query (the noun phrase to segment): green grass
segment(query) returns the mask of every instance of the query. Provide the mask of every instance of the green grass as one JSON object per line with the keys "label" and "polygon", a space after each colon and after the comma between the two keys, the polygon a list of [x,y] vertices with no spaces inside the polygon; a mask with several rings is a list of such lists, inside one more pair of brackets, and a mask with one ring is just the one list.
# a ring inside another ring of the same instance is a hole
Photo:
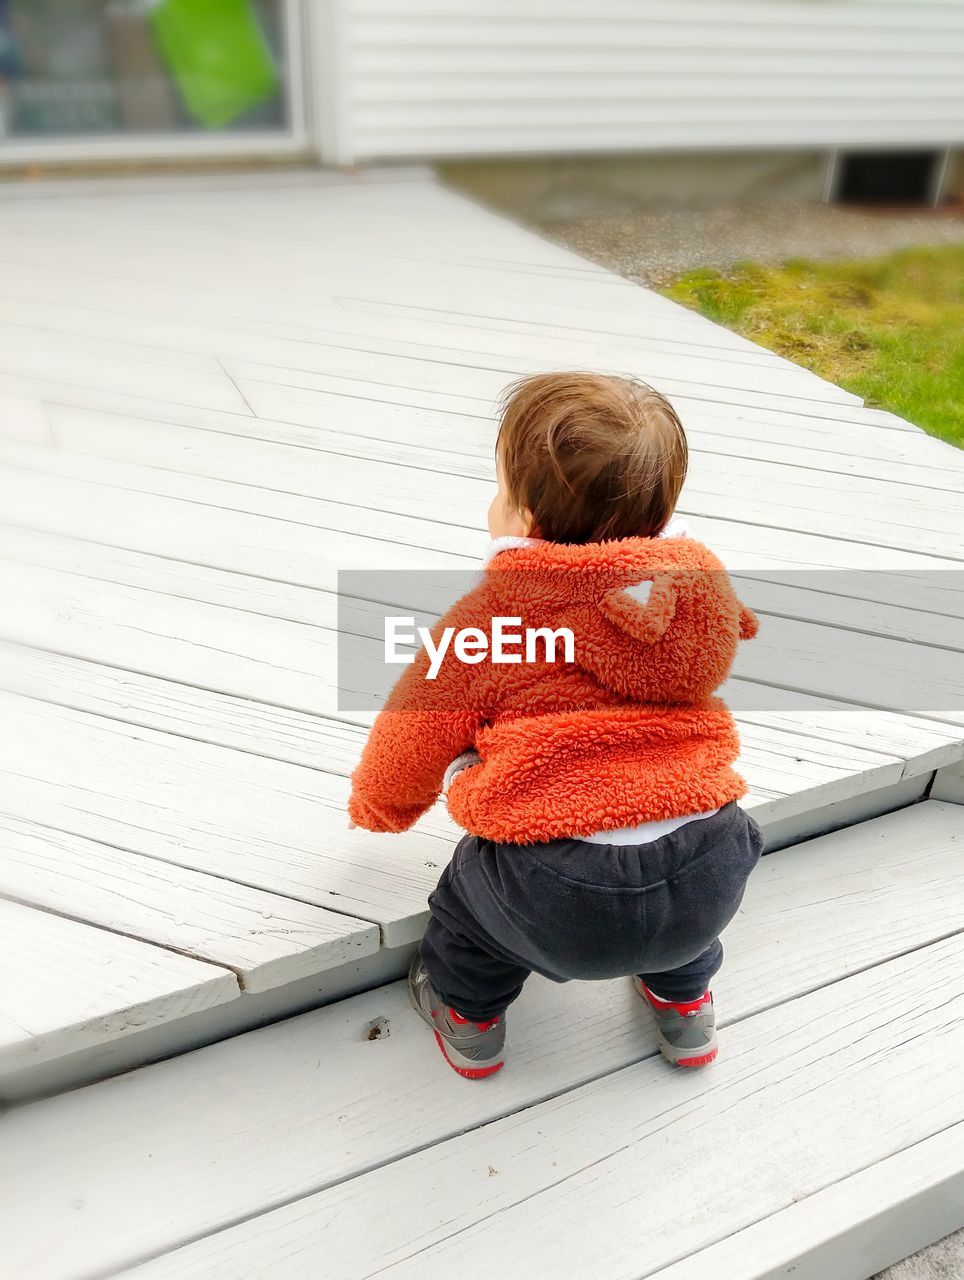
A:
{"label": "green grass", "polygon": [[964,448],[964,245],[904,250],[877,260],[823,264],[795,259],[775,268],[742,262],[726,274],[707,269],[688,272],[663,291],[670,297],[794,361],[863,398],[868,405],[892,411],[935,435]]}

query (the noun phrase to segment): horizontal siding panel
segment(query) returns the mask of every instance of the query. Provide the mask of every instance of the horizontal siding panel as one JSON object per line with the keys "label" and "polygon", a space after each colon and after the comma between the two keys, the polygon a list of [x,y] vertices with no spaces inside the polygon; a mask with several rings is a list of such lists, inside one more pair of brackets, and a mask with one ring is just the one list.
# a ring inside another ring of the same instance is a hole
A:
{"label": "horizontal siding panel", "polygon": [[450,104],[461,103],[521,105],[528,112],[532,103],[617,102],[632,104],[751,101],[759,107],[761,95],[774,102],[814,96],[825,103],[885,103],[895,97],[923,103],[940,102],[950,109],[964,110],[964,93],[960,76],[930,76],[923,85],[916,77],[869,76],[860,82],[813,74],[788,86],[785,78],[756,76],[735,77],[725,73],[696,77],[650,76],[641,81],[639,77],[582,75],[577,77],[551,76],[526,79],[498,74],[483,76],[378,76],[359,86],[355,99],[360,105],[374,103],[403,107],[409,104]]}
{"label": "horizontal siding panel", "polygon": [[[859,27],[879,21],[898,28],[940,24],[964,30],[964,17],[958,0],[930,4],[925,0],[862,0],[802,0],[772,3],[759,0],[741,3],[725,0],[679,0],[672,6],[647,0],[598,0],[590,5],[584,0],[353,0],[352,8],[356,17],[379,21],[396,19],[433,21],[477,19],[482,21],[575,23],[590,26],[636,22],[642,13],[647,21],[681,24],[692,21],[732,26],[768,24],[777,26],[808,25],[820,28]],[[674,14],[683,16],[666,17],[670,6]]]}
{"label": "horizontal siding panel", "polygon": [[572,24],[549,20],[510,24],[453,17],[448,21],[407,21],[400,18],[354,25],[358,44],[388,47],[458,47],[465,45],[494,49],[526,47],[537,52],[553,48],[639,48],[684,50],[691,47],[723,51],[753,49],[778,51],[789,47],[816,52],[838,48],[845,38],[854,50],[937,52],[964,37],[964,27],[901,27],[858,25],[848,30],[807,27],[774,28],[768,22],[740,28],[728,22],[700,29],[699,23],[652,22],[642,14],[636,21],[613,24]]}
{"label": "horizontal siding panel", "polygon": [[[723,62],[719,53],[694,48],[654,49],[650,47],[570,50],[545,48],[535,61],[529,49],[501,48],[495,65],[491,49],[462,46],[442,48],[400,48],[365,45],[352,51],[351,72],[359,76],[398,77],[417,81],[422,75],[445,74],[455,79],[464,75],[522,76],[536,81],[555,75],[637,75],[686,76],[718,73],[723,69],[728,75],[757,74],[803,77],[833,73],[859,80],[869,77],[905,78],[921,83],[921,65],[902,50],[888,53],[837,47],[822,52],[818,63],[808,51],[786,50],[768,52],[729,50]],[[945,41],[939,50],[926,54],[927,74],[960,82],[964,71],[964,52],[949,52]]]}
{"label": "horizontal siding panel", "polygon": [[784,127],[778,135],[764,124],[738,130],[729,125],[709,121],[696,138],[692,126],[654,128],[641,135],[639,128],[578,126],[555,130],[519,127],[511,130],[476,128],[455,131],[446,136],[441,130],[419,132],[406,129],[395,139],[383,131],[371,133],[357,130],[357,154],[361,156],[419,156],[440,158],[549,155],[702,150],[706,149],[815,148],[828,148],[840,145],[853,148],[879,148],[882,130],[886,129],[887,147],[943,147],[956,145],[957,134],[936,126],[928,133],[897,118],[892,125],[849,125],[844,136],[838,126],[808,124]]}
{"label": "horizontal siding panel", "polygon": [[964,6],[892,0],[792,0],[733,5],[681,0],[670,10],[649,0],[611,0],[591,5],[582,0],[457,0],[348,0],[348,130],[356,158],[554,153],[713,147],[946,146],[964,142]]}
{"label": "horizontal siding panel", "polygon": [[[393,129],[438,127],[449,129],[496,125],[510,129],[521,126],[520,115],[524,105],[526,124],[566,128],[597,124],[647,127],[665,124],[701,127],[708,122],[740,124],[760,122],[761,104],[751,101],[703,103],[685,102],[579,102],[576,112],[567,102],[514,103],[508,102],[447,103],[443,120],[432,104],[371,105],[358,110],[359,127]],[[768,122],[776,124],[838,123],[843,104],[830,99],[806,103],[769,103],[766,115]],[[853,123],[887,120],[895,111],[888,97],[847,104],[848,118]],[[908,122],[939,123],[944,116],[939,105],[916,101],[900,103],[900,118]]]}

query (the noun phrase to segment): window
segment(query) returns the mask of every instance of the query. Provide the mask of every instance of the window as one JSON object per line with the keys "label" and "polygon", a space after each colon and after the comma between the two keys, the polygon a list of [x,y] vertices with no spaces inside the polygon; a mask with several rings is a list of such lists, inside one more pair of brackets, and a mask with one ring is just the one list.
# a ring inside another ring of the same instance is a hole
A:
{"label": "window", "polygon": [[288,132],[292,126],[288,17],[290,6],[281,0],[81,0],[0,0],[0,140],[95,139],[119,135],[202,135]]}

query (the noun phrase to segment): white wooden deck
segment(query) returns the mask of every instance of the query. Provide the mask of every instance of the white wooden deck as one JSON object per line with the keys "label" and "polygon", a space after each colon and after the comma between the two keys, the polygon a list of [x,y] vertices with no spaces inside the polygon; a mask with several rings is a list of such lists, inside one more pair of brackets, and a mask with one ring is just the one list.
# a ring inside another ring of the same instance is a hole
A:
{"label": "white wooden deck", "polygon": [[[0,827],[0,968],[14,977],[0,986],[0,1097],[20,1099],[112,1073],[398,977],[425,921],[425,899],[448,855],[455,831],[439,811],[406,836],[384,839],[346,830],[347,778],[363,740],[365,718],[336,711],[334,578],[339,567],[471,567],[484,549],[496,396],[514,376],[546,367],[592,367],[639,373],[675,399],[695,450],[682,510],[733,569],[774,571],[759,652],[769,655],[767,709],[741,715],[744,771],[771,847],[921,799],[938,770],[964,758],[961,583],[921,572],[962,569],[964,456],[768,352],[440,189],[419,173],[391,172],[352,179],[312,174],[0,187],[0,591]],[[775,581],[791,567],[867,569],[858,591],[885,607],[869,631],[842,628],[835,598]],[[786,692],[785,647],[829,631],[839,652],[803,691]],[[922,714],[867,693],[860,677],[919,672]]]}
{"label": "white wooden deck", "polygon": [[148,1280],[359,1280],[363,1277],[608,1280],[786,1280],[860,1280],[964,1224],[964,805],[929,801],[764,858],[727,937],[728,960],[714,986],[722,1024],[720,1060],[705,1072],[674,1072],[657,1056],[651,1028],[628,982],[557,985],[533,978],[509,1016],[509,1063],[494,1079],[472,1085],[446,1068],[398,982],[246,1035],[13,1111],[2,1123],[0,1220],[5,1276],[36,1280],[77,1280],[117,1274]]}

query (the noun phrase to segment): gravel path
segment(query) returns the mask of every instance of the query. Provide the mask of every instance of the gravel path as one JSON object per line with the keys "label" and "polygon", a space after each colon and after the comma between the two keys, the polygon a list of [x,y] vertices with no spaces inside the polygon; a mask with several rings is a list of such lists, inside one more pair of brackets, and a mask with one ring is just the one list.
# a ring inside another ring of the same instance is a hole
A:
{"label": "gravel path", "polygon": [[793,257],[826,260],[881,256],[901,247],[964,242],[964,209],[909,213],[867,212],[825,205],[761,204],[698,210],[646,210],[610,217],[589,217],[567,222],[544,222],[537,227],[543,234],[620,274],[647,285],[665,285],[687,270],[699,267],[725,269],[742,260],[779,263]]}
{"label": "gravel path", "polygon": [[959,1232],[880,1273],[872,1280],[960,1280],[964,1272],[964,1232]]}

